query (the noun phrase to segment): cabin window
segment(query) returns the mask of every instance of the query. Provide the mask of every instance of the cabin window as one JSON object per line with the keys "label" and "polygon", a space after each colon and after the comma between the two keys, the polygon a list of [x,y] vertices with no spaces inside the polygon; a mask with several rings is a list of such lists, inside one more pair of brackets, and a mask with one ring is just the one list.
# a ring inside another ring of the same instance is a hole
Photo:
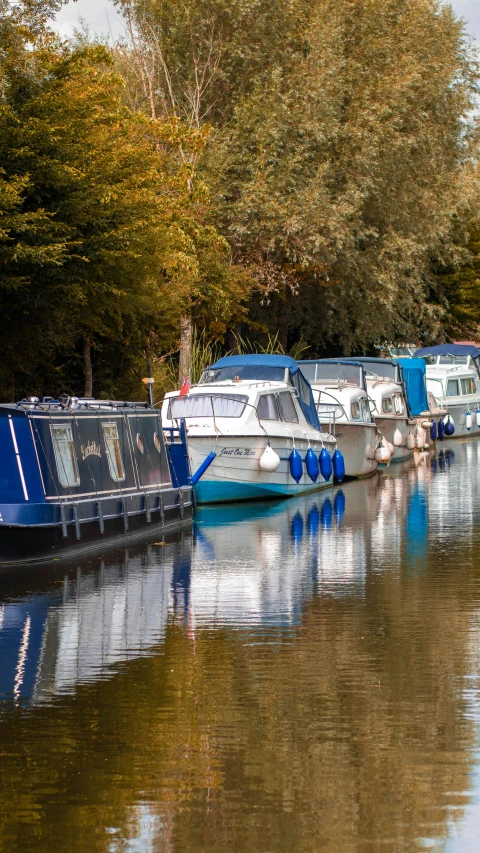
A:
{"label": "cabin window", "polygon": [[455,396],[459,395],[459,383],[457,379],[449,379],[447,383],[447,388],[446,395],[447,397],[451,396]]}
{"label": "cabin window", "polygon": [[204,417],[224,417],[235,418],[240,417],[243,413],[245,408],[245,404],[248,400],[248,396],[244,395],[202,395],[198,394],[172,398],[170,402],[168,415],[169,419],[191,418]]}
{"label": "cabin window", "polygon": [[393,411],[393,402],[392,398],[384,398],[382,402],[382,408],[384,413],[389,413]]}
{"label": "cabin window", "polygon": [[284,421],[298,423],[298,416],[292,396],[289,391],[279,393],[278,398],[280,413]]}
{"label": "cabin window", "polygon": [[153,438],[155,447],[159,454],[160,452],[161,454],[161,443],[157,432],[155,430]]}
{"label": "cabin window", "polygon": [[372,416],[368,400],[367,398],[361,398],[361,404],[363,420],[366,423],[372,423]]}
{"label": "cabin window", "polygon": [[51,424],[51,430],[54,453],[59,481],[63,487],[79,486],[80,480],[75,452],[71,425],[59,425]]}
{"label": "cabin window", "polygon": [[257,414],[259,419],[276,420],[280,420],[274,393],[260,396],[257,407]]}
{"label": "cabin window", "polygon": [[109,471],[112,478],[115,482],[119,482],[125,480],[125,472],[122,459],[118,431],[117,423],[110,423],[108,424],[102,424],[103,428],[106,446]]}
{"label": "cabin window", "polygon": [[142,455],[144,454],[144,443],[142,437],[140,433],[137,433],[136,438],[137,447]]}
{"label": "cabin window", "polygon": [[360,418],[360,406],[359,402],[352,402],[351,407],[351,416],[352,420],[359,420]]}
{"label": "cabin window", "polygon": [[461,381],[462,394],[467,395],[476,394],[476,388],[474,379],[471,376],[466,378],[462,378]]}
{"label": "cabin window", "polygon": [[401,415],[405,414],[405,407],[404,402],[401,396],[397,394],[397,395],[394,396],[395,412],[397,415]]}
{"label": "cabin window", "polygon": [[301,399],[307,406],[310,405],[311,400],[310,399],[310,387],[301,375],[299,377],[299,390]]}

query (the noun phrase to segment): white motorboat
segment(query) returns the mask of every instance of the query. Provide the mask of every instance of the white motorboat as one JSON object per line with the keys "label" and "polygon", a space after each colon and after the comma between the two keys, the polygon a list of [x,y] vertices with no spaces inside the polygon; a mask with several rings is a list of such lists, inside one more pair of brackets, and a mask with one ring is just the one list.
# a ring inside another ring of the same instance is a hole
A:
{"label": "white motorboat", "polygon": [[370,405],[378,430],[388,443],[392,454],[391,463],[406,460],[413,455],[416,444],[416,423],[410,414],[400,366],[397,361],[388,359],[364,357],[354,357],[364,368]]}
{"label": "white motorboat", "polygon": [[191,480],[199,503],[207,503],[273,497],[285,497],[309,492],[332,484],[334,476],[340,481],[343,477],[343,457],[336,450],[336,439],[322,431],[315,407],[311,388],[295,361],[287,356],[262,355],[226,356],[205,371],[200,382],[183,395],[176,392],[167,395],[162,406],[162,421],[164,429],[179,428],[183,421],[186,429]]}
{"label": "white motorboat", "polygon": [[[451,438],[480,435],[480,349],[473,345],[463,344],[445,344],[416,350],[415,357],[423,358],[426,364],[427,389],[434,394],[443,408],[447,410],[449,416],[445,423],[445,437]],[[454,431],[452,435],[449,423],[453,425]]]}
{"label": "white motorboat", "polygon": [[382,438],[378,431],[370,408],[363,366],[356,360],[349,361],[329,359],[299,361],[303,373],[311,384],[321,426],[328,425],[328,431],[334,434],[345,461],[345,473],[347,477],[367,477],[377,469],[378,461],[389,462],[391,454],[376,453]]}

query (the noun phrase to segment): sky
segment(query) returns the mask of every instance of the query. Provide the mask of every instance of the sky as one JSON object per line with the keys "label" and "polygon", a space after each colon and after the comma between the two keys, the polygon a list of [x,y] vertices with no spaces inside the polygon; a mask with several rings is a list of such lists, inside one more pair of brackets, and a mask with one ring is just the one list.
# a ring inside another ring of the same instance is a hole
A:
{"label": "sky", "polygon": [[[78,0],[74,2],[70,0],[57,17],[55,26],[62,36],[69,37],[72,33],[74,28],[78,26],[79,18],[83,18],[87,25],[92,35],[97,35],[117,38],[123,34],[123,27],[111,0]],[[457,16],[465,18],[467,26],[467,31],[480,42],[480,0],[449,0]]]}

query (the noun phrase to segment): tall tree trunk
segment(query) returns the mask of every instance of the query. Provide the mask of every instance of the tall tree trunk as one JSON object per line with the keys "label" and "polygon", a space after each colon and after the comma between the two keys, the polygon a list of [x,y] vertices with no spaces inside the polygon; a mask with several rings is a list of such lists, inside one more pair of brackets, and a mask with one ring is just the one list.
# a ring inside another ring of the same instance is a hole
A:
{"label": "tall tree trunk", "polygon": [[230,354],[234,355],[240,353],[240,349],[239,344],[241,336],[241,324],[237,323],[234,327],[228,330],[228,347]]}
{"label": "tall tree trunk", "polygon": [[189,374],[191,365],[192,343],[192,323],[190,317],[186,316],[181,318],[180,325],[180,348],[179,371],[179,384],[181,386],[186,376]]}
{"label": "tall tree trunk", "polygon": [[84,379],[84,397],[93,397],[93,379],[91,355],[91,343],[88,338],[84,338],[83,347],[83,357]]}

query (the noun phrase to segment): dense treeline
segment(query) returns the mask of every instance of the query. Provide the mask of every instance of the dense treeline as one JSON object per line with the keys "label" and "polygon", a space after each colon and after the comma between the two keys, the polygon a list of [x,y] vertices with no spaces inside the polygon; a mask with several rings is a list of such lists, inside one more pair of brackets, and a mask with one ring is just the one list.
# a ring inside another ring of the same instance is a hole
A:
{"label": "dense treeline", "polygon": [[90,364],[93,358],[96,394],[138,396],[145,365],[165,379],[164,354],[188,350],[191,324],[231,347],[239,333],[261,343],[273,334],[286,351],[301,340],[311,354],[368,350],[382,339],[428,340],[477,335],[480,286],[477,274],[479,180],[474,106],[479,77],[476,58],[450,8],[434,0],[145,0],[118,0],[126,25],[126,38],[109,50],[80,37],[74,45],[58,41],[44,22],[55,6],[33,2],[12,8],[2,0],[0,39],[2,82],[0,120],[1,305],[0,392],[7,399],[26,392],[70,392],[89,391]]}

